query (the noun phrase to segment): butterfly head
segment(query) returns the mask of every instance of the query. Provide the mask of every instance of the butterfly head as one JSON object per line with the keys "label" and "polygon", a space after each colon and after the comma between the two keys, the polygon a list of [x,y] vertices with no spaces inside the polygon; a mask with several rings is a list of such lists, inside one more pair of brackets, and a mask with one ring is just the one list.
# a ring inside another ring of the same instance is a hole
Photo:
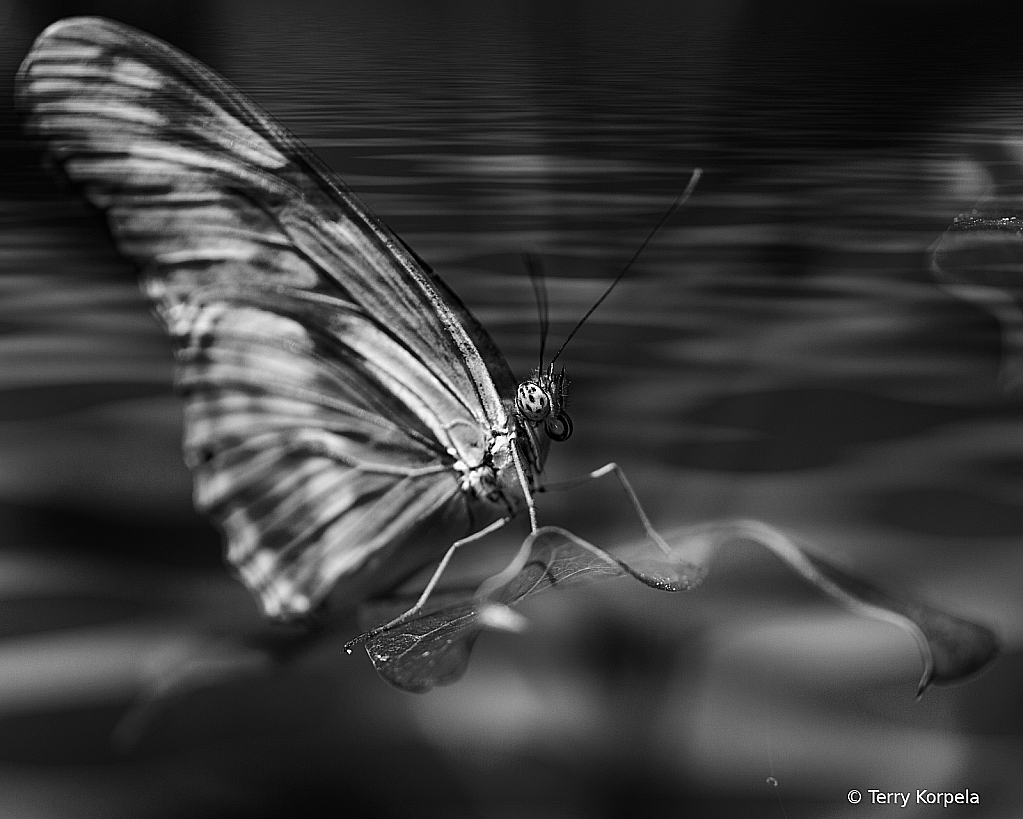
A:
{"label": "butterfly head", "polygon": [[517,415],[525,422],[537,427],[542,425],[548,437],[552,440],[560,442],[568,439],[572,432],[572,423],[565,409],[568,396],[568,379],[564,369],[556,373],[551,364],[546,371],[538,369],[534,372],[531,378],[519,384],[516,393],[515,407]]}

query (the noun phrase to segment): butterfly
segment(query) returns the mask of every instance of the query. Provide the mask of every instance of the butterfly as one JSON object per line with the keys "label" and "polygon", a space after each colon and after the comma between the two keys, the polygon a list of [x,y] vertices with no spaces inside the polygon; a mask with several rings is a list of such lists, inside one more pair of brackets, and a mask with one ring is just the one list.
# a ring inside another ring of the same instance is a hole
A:
{"label": "butterfly", "polygon": [[175,345],[175,383],[185,400],[185,459],[194,474],[194,504],[223,530],[228,560],[271,618],[300,619],[331,599],[353,602],[385,591],[451,550],[493,531],[524,512],[534,533],[539,528],[533,496],[552,443],[568,440],[573,426],[566,411],[567,375],[550,364],[519,383],[486,330],[428,265],[369,211],[344,182],[282,125],[209,68],[152,36],[104,18],[73,18],[56,23],[40,35],[19,73],[19,96],[30,130],[41,138],[66,175],[107,218],[114,241],[141,272],[142,287]]}
{"label": "butterfly", "polygon": [[[333,605],[348,607],[392,591],[400,582],[432,564],[438,565],[418,600],[383,626],[366,646],[378,670],[398,686],[418,692],[458,677],[478,629],[536,590],[584,576],[630,574],[655,589],[692,588],[705,572],[655,531],[622,471],[612,462],[581,479],[616,475],[659,557],[623,561],[556,527],[539,527],[534,499],[552,443],[568,440],[573,425],[566,411],[568,376],[549,361],[519,383],[486,330],[428,265],[369,211],[329,168],[273,118],[213,71],[164,42],[127,26],[100,18],[72,18],[54,24],[40,35],[18,73],[18,98],[28,125],[73,184],[105,215],[118,250],[138,267],[144,292],[175,345],[175,381],[184,399],[184,454],[194,478],[194,502],[223,532],[228,560],[271,619],[298,622]],[[990,630],[883,594],[806,553],[782,533],[756,521],[695,527],[685,538],[705,553],[730,538],[760,542],[788,562],[810,582],[858,611],[898,622],[916,635],[927,663],[922,684],[959,678],[986,664],[998,651]],[[452,553],[526,514],[532,531],[509,566],[470,596],[438,610],[423,610]],[[700,177],[696,172],[675,203],[684,201]],[[627,266],[575,327],[580,325],[624,274]]]}

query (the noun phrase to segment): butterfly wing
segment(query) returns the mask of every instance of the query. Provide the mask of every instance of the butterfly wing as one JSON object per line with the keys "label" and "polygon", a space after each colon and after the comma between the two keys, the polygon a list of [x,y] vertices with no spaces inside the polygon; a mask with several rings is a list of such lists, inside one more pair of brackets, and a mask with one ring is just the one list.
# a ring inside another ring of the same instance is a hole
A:
{"label": "butterfly wing", "polygon": [[142,270],[144,288],[178,347],[176,379],[186,399],[185,452],[196,479],[196,503],[225,530],[230,560],[270,615],[299,615],[322,600],[340,579],[360,588],[382,587],[431,560],[434,550],[417,547],[416,536],[438,527],[464,531],[501,512],[464,491],[457,470],[492,459],[494,435],[510,427],[505,401],[514,393],[515,381],[487,333],[436,276],[365,208],[342,182],[282,126],[216,74],[181,52],[137,30],[96,17],[59,21],[40,35],[19,73],[19,96],[29,122],[72,181],[106,214],[118,248]]}

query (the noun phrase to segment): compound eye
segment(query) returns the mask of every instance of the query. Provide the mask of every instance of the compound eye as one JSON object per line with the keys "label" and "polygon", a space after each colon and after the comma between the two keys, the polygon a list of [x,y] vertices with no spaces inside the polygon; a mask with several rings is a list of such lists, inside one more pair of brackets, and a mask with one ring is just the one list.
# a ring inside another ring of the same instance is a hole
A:
{"label": "compound eye", "polygon": [[553,440],[557,442],[561,442],[565,441],[571,436],[573,429],[571,420],[567,413],[561,412],[555,416],[548,419],[545,424],[545,430],[548,436]]}
{"label": "compound eye", "polygon": [[551,407],[550,397],[544,389],[534,382],[524,382],[517,387],[516,403],[518,410],[527,420],[538,423],[548,417]]}

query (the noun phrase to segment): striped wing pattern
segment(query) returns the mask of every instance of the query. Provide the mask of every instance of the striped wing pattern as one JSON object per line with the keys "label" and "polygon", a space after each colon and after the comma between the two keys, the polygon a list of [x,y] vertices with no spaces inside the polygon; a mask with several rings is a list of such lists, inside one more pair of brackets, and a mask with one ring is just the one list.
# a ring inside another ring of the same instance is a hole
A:
{"label": "striped wing pattern", "polygon": [[459,472],[492,458],[495,437],[509,430],[507,401],[516,384],[491,339],[452,293],[362,205],[340,180],[270,116],[200,63],[139,31],[95,17],[58,22],[42,34],[20,70],[19,93],[31,127],[46,143],[66,173],[106,215],[119,249],[143,271],[143,287],[178,346],[176,378],[186,399],[185,454],[195,476],[195,503],[225,531],[229,559],[271,616],[299,616],[321,601],[340,580],[382,587],[430,561],[436,549],[417,545],[418,534],[439,522],[456,537],[508,510],[464,491]]}

